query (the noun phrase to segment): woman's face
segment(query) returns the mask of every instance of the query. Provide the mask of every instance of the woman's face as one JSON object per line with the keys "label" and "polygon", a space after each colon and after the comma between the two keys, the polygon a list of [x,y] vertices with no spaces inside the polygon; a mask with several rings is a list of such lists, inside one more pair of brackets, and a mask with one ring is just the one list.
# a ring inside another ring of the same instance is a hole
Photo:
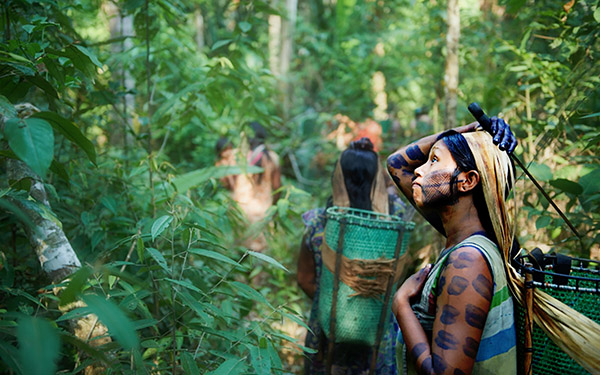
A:
{"label": "woman's face", "polygon": [[458,189],[457,185],[460,181],[458,177],[462,173],[457,169],[457,165],[449,150],[443,140],[440,140],[431,148],[427,162],[415,170],[412,185],[414,203],[421,208],[439,208],[445,206],[456,204],[458,201]]}

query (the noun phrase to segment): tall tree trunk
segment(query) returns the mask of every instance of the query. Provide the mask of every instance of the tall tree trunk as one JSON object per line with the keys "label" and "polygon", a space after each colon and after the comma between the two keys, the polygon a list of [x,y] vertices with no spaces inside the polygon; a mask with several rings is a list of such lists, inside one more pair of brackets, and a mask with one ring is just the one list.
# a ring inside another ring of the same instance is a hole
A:
{"label": "tall tree trunk", "polygon": [[201,9],[199,5],[197,5],[194,12],[195,37],[196,45],[200,51],[205,45],[204,32],[205,25],[204,24],[204,17]]}
{"label": "tall tree trunk", "polygon": [[292,86],[290,83],[290,69],[293,53],[293,40],[295,29],[297,14],[297,6],[298,0],[286,0],[286,18],[282,21],[281,34],[282,36],[281,41],[280,74],[281,91],[283,96],[283,113],[285,119],[289,118],[291,108]]}
{"label": "tall tree trunk", "polygon": [[[375,107],[373,110],[373,116],[376,121],[383,121],[389,118],[387,110],[388,110],[388,105],[387,94],[385,89],[386,85],[386,79],[384,73],[380,71],[373,72],[373,74],[371,81],[371,86]],[[378,42],[375,47],[374,51],[377,56],[383,58],[385,54],[383,43]]]}
{"label": "tall tree trunk", "polygon": [[444,87],[445,91],[445,128],[448,129],[456,127],[457,121],[456,117],[457,105],[457,97],[459,74],[459,66],[458,53],[460,33],[460,9],[458,0],[447,0],[447,35],[446,42],[447,52],[444,79],[445,83]]}
{"label": "tall tree trunk", "polygon": [[281,16],[271,14],[268,19],[269,31],[269,41],[268,45],[269,51],[269,67],[271,71],[274,76],[280,77],[279,62],[281,48],[280,44],[281,36]]}
{"label": "tall tree trunk", "polygon": [[[120,81],[122,89],[126,93],[122,96],[120,121],[115,121],[112,123],[124,125],[113,129],[110,135],[111,145],[123,145],[127,155],[129,148],[133,141],[130,131],[133,127],[131,113],[133,113],[134,99],[133,95],[128,93],[133,91],[135,87],[135,82],[131,74],[131,67],[126,63],[122,63],[119,69],[113,69],[113,77]],[[114,3],[109,1],[103,4],[105,11],[109,18],[109,30],[111,39],[115,39],[125,37],[121,43],[111,43],[111,52],[115,55],[121,54],[133,48],[133,43],[131,39],[134,35],[133,19],[133,15],[123,16],[119,8]]]}

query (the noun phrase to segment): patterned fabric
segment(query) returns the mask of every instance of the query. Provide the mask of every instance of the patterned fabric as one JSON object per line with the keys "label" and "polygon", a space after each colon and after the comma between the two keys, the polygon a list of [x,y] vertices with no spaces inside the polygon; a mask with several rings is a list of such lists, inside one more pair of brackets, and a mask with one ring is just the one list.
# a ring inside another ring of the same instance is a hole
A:
{"label": "patterned fabric", "polygon": [[[476,234],[466,239],[453,247],[442,252],[432,269],[425,283],[421,296],[420,302],[412,306],[414,312],[426,332],[432,332],[435,317],[436,303],[435,293],[442,268],[450,253],[461,247],[470,246],[477,248],[484,256],[491,269],[494,283],[494,293],[482,335],[472,374],[478,375],[489,374],[517,374],[516,333],[513,300],[508,287],[502,258],[496,245],[485,236]],[[416,374],[410,363],[406,361],[405,353],[403,353],[404,361],[404,374]]]}
{"label": "patterned fabric", "polygon": [[[309,326],[313,332],[307,332],[305,346],[317,350],[317,353],[307,355],[304,371],[305,375],[325,374],[327,355],[327,340],[318,321],[319,284],[317,281],[317,287],[310,313]],[[368,375],[372,353],[371,348],[367,346],[338,343],[335,347],[335,355],[332,368],[332,374],[357,375]],[[326,217],[324,208],[317,208],[306,212],[302,216],[306,228],[304,237],[308,240],[307,247],[313,254],[315,263],[316,281],[320,279],[322,264],[321,247],[323,243]],[[398,326],[392,313],[390,315],[389,328],[383,337],[380,345],[375,374],[380,375],[396,375],[395,347],[398,330]],[[390,214],[401,216],[406,207],[399,197],[389,194]]]}

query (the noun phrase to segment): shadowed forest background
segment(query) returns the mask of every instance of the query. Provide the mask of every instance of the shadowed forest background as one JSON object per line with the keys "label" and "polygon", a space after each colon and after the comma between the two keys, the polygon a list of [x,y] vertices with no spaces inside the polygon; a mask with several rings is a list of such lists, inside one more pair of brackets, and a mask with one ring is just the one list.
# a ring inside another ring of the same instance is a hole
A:
{"label": "shadowed forest background", "polygon": [[[351,128],[381,124],[381,157],[425,134],[473,121],[465,106],[476,100],[489,115],[502,114],[521,142],[516,152],[573,223],[576,235],[519,169],[517,234],[524,247],[596,259],[600,258],[600,62],[600,1],[462,0],[433,1],[401,0],[114,0],[4,0],[0,6],[0,367],[0,374],[108,373],[299,374],[302,366],[303,332],[310,302],[295,283],[297,253],[304,226],[299,214],[327,202],[333,168]],[[249,166],[215,167],[217,139],[226,136],[242,149],[247,146],[250,121],[258,121],[269,131],[268,146],[279,155],[283,172],[280,199],[250,231],[267,231],[268,249],[261,253],[251,252],[241,244],[249,225],[218,179],[230,173],[247,173]],[[414,260],[412,271],[435,256],[443,244],[417,216],[409,248]],[[51,263],[60,252],[68,259],[55,269]]]}

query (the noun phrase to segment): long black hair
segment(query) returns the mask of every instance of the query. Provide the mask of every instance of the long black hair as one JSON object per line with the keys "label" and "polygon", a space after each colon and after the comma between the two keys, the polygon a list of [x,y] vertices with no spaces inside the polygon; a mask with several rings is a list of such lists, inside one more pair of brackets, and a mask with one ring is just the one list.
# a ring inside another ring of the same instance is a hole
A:
{"label": "long black hair", "polygon": [[378,164],[378,159],[371,141],[368,138],[364,137],[359,140],[351,142],[350,146],[342,153],[340,160],[341,168],[344,176],[344,180],[350,203],[350,207],[365,210],[372,210],[371,193],[371,188],[376,176]]}

